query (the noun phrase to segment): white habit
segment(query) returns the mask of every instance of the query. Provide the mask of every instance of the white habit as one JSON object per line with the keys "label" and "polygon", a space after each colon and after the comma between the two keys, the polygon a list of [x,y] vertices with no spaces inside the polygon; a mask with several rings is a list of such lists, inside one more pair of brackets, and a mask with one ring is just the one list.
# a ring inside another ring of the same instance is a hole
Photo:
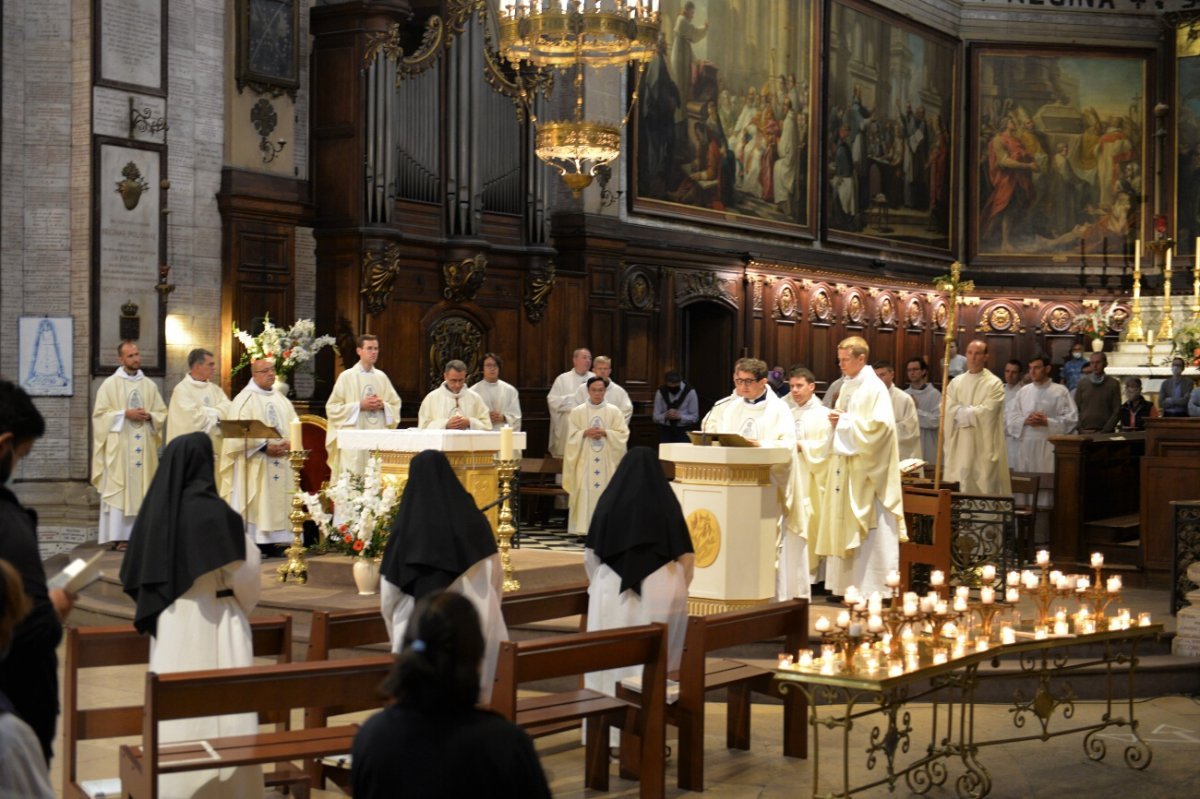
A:
{"label": "white habit", "polygon": [[912,397],[916,406],[919,426],[921,433],[921,456],[928,464],[935,464],[937,459],[937,444],[941,399],[941,392],[929,382],[922,389],[916,389],[912,385],[903,390]]}
{"label": "white habit", "polygon": [[452,393],[444,382],[424,397],[418,415],[418,428],[446,429],[448,420],[455,416],[467,417],[471,425],[468,429],[490,431],[492,427],[487,407],[481,397],[472,390],[464,386],[458,394]]}
{"label": "white habit", "polygon": [[[233,562],[198,578],[188,591],[178,598],[158,616],[155,635],[151,640],[149,670],[159,673],[244,667],[254,665],[251,632],[248,616],[258,602],[261,588],[259,551],[247,535],[245,560]],[[185,799],[192,797],[219,799],[236,796],[261,796],[263,792],[263,775],[261,766],[243,766],[159,777],[160,796],[166,799]],[[254,734],[258,731],[257,713],[231,715],[161,722],[159,728],[162,743]],[[232,590],[234,595],[218,598],[215,594],[226,589]]]}
{"label": "white habit", "polygon": [[1018,470],[1018,459],[1019,437],[1015,436],[1007,427],[1007,416],[1010,408],[1015,400],[1016,396],[1024,384],[1019,384],[1014,387],[1005,383],[1004,388],[1005,396],[1004,400],[1005,430],[1006,451],[1009,467],[1013,470]]}
{"label": "white habit", "polygon": [[[248,531],[257,544],[290,544],[294,540],[289,517],[293,487],[292,470],[287,456],[268,456],[266,452],[267,438],[238,439],[228,438],[224,441],[220,463],[219,483],[221,496],[246,519]],[[286,440],[295,414],[292,404],[286,397],[272,389],[262,389],[251,381],[232,401],[230,419],[257,420],[278,432],[278,440]]]}
{"label": "white habit", "polygon": [[[1054,447],[1048,440],[1050,436],[1070,434],[1074,431],[1078,420],[1077,410],[1070,393],[1063,385],[1047,381],[1041,384],[1034,382],[1022,387],[1006,411],[1006,427],[1010,435],[1018,439],[1016,471],[1052,475],[1054,471]],[[1051,480],[1043,480],[1038,499],[1038,507],[1047,508],[1052,507],[1053,488]],[[1024,425],[1024,421],[1031,412],[1043,412],[1047,418],[1047,426]]]}
{"label": "white habit", "polygon": [[554,457],[563,458],[567,435],[567,416],[577,406],[576,395],[578,388],[595,375],[590,370],[581,374],[569,369],[556,378],[547,396],[550,424],[548,447],[549,453]]}
{"label": "white habit", "polygon": [[[366,369],[361,361],[352,368],[340,373],[326,405],[327,428],[326,443],[331,480],[336,481],[343,470],[347,469],[356,474],[362,474],[370,452],[365,450],[342,451],[338,445],[338,436],[341,428],[377,430],[393,429],[400,422],[401,400],[386,374],[378,369]],[[379,396],[385,405],[382,410],[365,411],[361,409],[361,402],[371,396]]]}
{"label": "white habit", "polygon": [[804,406],[796,406],[792,400],[797,454],[790,477],[787,503],[786,530],[781,528],[777,550],[776,599],[811,598],[810,576],[816,559],[810,557],[810,532],[815,529],[831,447],[830,426],[828,419],[829,410],[814,394]]}
{"label": "white habit", "polygon": [[[629,431],[622,414],[615,406],[605,403],[597,406],[589,402],[575,408],[568,416],[568,431],[563,464],[563,487],[569,494],[568,532],[586,536],[592,515],[600,496],[608,485],[626,451]],[[584,430],[593,428],[603,429],[607,435],[595,439],[584,437]]]}
{"label": "white habit", "polygon": [[489,412],[497,412],[503,415],[505,421],[497,423],[493,423],[489,429],[498,430],[506,424],[512,428],[515,432],[521,429],[522,415],[517,388],[502,380],[498,379],[493,383],[483,379],[470,387],[483,401]]}
{"label": "white habit", "polygon": [[208,434],[213,443],[214,453],[220,453],[222,439],[218,422],[227,418],[231,404],[221,387],[211,381],[198,381],[186,374],[172,392],[167,415],[167,434],[164,444],[168,444],[177,437],[193,432],[202,432]]}
{"label": "white habit", "polygon": [[[93,437],[91,481],[100,494],[99,542],[128,541],[140,506],[157,468],[159,447],[167,418],[167,410],[156,385],[140,371],[131,376],[121,367],[99,387],[92,415]],[[127,409],[144,409],[152,416],[148,422],[133,421],[124,416]]]}
{"label": "white habit", "polygon": [[1003,382],[988,369],[975,373],[966,372],[951,380],[947,388],[947,410],[944,473],[948,481],[958,482],[961,493],[1003,496],[1011,495],[1011,484],[1005,439],[1004,395]]}
{"label": "white habit", "polygon": [[891,399],[896,420],[896,428],[899,457],[901,461],[912,459],[923,459],[921,434],[915,401],[910,395],[893,385],[889,389],[889,395]]}
{"label": "white habit", "polygon": [[[460,594],[471,601],[479,615],[485,642],[485,648],[480,677],[481,682],[480,703],[487,705],[490,699],[500,642],[510,640],[501,610],[503,572],[499,552],[476,562],[446,589]],[[392,651],[398,654],[402,645],[407,625],[415,605],[414,597],[404,592],[384,577],[381,581],[381,612],[388,628]]]}
{"label": "white habit", "polygon": [[[618,408],[623,414],[627,426],[633,414],[633,405],[626,390],[615,382],[610,380],[607,386],[604,401]],[[578,405],[589,401],[586,383],[576,390],[576,400]]]}

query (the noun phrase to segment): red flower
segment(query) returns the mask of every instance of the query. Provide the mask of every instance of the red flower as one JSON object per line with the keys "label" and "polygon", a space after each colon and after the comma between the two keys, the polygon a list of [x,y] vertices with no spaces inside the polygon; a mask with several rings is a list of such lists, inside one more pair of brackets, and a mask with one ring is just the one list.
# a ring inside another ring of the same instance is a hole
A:
{"label": "red flower", "polygon": [[354,539],[352,535],[345,535],[344,538],[344,543],[348,543],[347,544],[351,543]]}
{"label": "red flower", "polygon": [[364,542],[361,540],[356,540],[353,545],[353,549],[357,552],[362,550],[364,547]]}
{"label": "red flower", "polygon": [[338,531],[344,535],[347,531],[349,526],[345,523],[338,526]]}

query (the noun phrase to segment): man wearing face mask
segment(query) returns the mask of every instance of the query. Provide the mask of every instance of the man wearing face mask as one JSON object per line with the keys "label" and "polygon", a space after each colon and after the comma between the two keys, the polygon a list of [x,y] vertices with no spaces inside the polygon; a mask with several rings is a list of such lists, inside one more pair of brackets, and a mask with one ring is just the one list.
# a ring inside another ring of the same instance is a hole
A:
{"label": "man wearing face mask", "polygon": [[1123,432],[1145,430],[1145,418],[1153,418],[1157,416],[1157,409],[1142,396],[1142,381],[1137,377],[1128,377],[1124,382],[1124,395],[1126,401],[1122,404],[1120,414],[1120,425]]}
{"label": "man wearing face mask", "polygon": [[72,609],[74,597],[59,589],[49,590],[37,545],[37,517],[35,512],[22,506],[9,487],[18,462],[29,454],[36,439],[45,433],[45,424],[42,416],[25,391],[8,381],[0,380],[0,537],[0,558],[12,564],[22,579],[24,591],[32,603],[32,611],[15,627],[9,652],[0,654],[0,693],[8,697],[16,714],[32,728],[49,764],[58,712],[57,661],[56,650],[62,638],[62,621]]}
{"label": "man wearing face mask", "polygon": [[1114,431],[1121,407],[1121,391],[1119,383],[1114,377],[1106,375],[1107,358],[1103,352],[1093,352],[1090,356],[1089,372],[1081,378],[1076,388],[1074,398],[1078,413],[1078,425],[1080,433],[1110,433]]}
{"label": "man wearing face mask", "polygon": [[1076,343],[1072,347],[1069,359],[1062,366],[1060,375],[1062,384],[1070,391],[1074,392],[1079,382],[1087,362],[1084,358],[1084,350],[1081,344]]}
{"label": "man wearing face mask", "polygon": [[1159,403],[1164,417],[1185,417],[1189,415],[1189,399],[1194,387],[1194,381],[1190,378],[1183,377],[1184,362],[1183,358],[1173,358],[1171,365],[1172,376],[1163,381],[1159,390]]}

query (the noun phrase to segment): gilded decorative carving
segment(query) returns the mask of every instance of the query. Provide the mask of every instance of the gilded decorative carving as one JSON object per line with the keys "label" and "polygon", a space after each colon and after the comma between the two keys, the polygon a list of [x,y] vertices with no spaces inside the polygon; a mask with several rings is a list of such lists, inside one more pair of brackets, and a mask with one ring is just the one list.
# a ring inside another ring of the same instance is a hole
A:
{"label": "gilded decorative carving", "polygon": [[1064,333],[1068,331],[1071,325],[1074,315],[1072,311],[1065,305],[1055,305],[1048,310],[1043,317],[1042,327],[1045,332]]}
{"label": "gilded decorative carving", "polygon": [[920,299],[914,298],[908,302],[906,309],[906,322],[909,328],[918,329],[922,327],[924,322]]}
{"label": "gilded decorative carving", "polygon": [[697,509],[687,516],[686,522],[693,545],[694,551],[694,567],[699,568],[705,568],[713,564],[717,559],[721,546],[721,530],[719,521],[713,513],[706,509]]}
{"label": "gilded decorative carving", "polygon": [[1016,309],[1007,303],[1000,302],[994,304],[983,313],[977,326],[977,332],[987,332],[1006,333],[1013,332],[1020,322],[1020,317]]}
{"label": "gilded decorative carving", "polygon": [[446,299],[459,303],[473,300],[486,279],[486,273],[487,261],[485,255],[481,253],[471,258],[460,261],[448,262],[443,264],[443,274],[444,282],[443,295]]}
{"label": "gilded decorative carving", "polygon": [[647,272],[640,268],[632,268],[624,275],[621,292],[621,303],[622,307],[645,311],[657,307],[657,298],[653,280]]}
{"label": "gilded decorative carving", "polygon": [[847,324],[856,325],[862,325],[865,317],[865,308],[863,299],[861,293],[854,289],[850,294],[846,302],[844,318]]}
{"label": "gilded decorative carving", "polygon": [[792,320],[798,316],[799,308],[798,298],[791,282],[784,282],[776,294],[773,313],[776,319],[783,319]]}
{"label": "gilded decorative carving", "polygon": [[764,289],[765,281],[763,275],[755,275],[752,279],[753,288],[752,293],[752,306],[754,311],[762,312],[764,304]]}
{"label": "gilded decorative carving", "polygon": [[877,302],[877,324],[881,327],[887,328],[894,327],[896,320],[896,311],[895,304],[892,298],[889,294],[883,293],[879,298]]}
{"label": "gilded decorative carving", "polygon": [[444,364],[449,361],[455,359],[463,361],[467,367],[467,384],[477,382],[481,376],[481,358],[483,351],[484,331],[471,319],[461,316],[446,316],[434,323],[429,330],[428,388],[432,390],[442,384]]}
{"label": "gilded decorative carving", "polygon": [[943,299],[937,302],[933,316],[936,329],[941,330],[945,330],[948,322],[949,312],[947,304]]}
{"label": "gilded decorative carving", "polygon": [[126,209],[132,211],[137,207],[142,193],[149,189],[149,185],[144,179],[135,163],[130,160],[122,170],[123,179],[116,183],[116,190],[121,196]]}
{"label": "gilded decorative carving", "polygon": [[770,485],[770,466],[684,463],[677,463],[676,468],[676,480],[681,483],[720,485],[742,485],[765,486]]}
{"label": "gilded decorative carving", "polygon": [[1118,305],[1112,312],[1110,316],[1112,330],[1118,333],[1123,332],[1130,318],[1130,309],[1126,306],[1122,305]]}
{"label": "gilded decorative carving", "polygon": [[700,272],[680,272],[675,291],[675,299],[678,304],[692,299],[706,297],[722,300],[734,306],[738,305],[736,281],[719,276],[715,272],[704,271]]}
{"label": "gilded decorative carving", "polygon": [[824,323],[830,323],[832,320],[832,303],[828,291],[824,288],[819,288],[811,294],[810,309],[810,318],[814,321]]}
{"label": "gilded decorative carving", "polygon": [[361,272],[361,284],[360,293],[365,299],[367,311],[373,316],[378,316],[386,308],[392,292],[395,280],[399,272],[400,248],[398,244],[391,244],[381,252],[368,252],[364,254]]}
{"label": "gilded decorative carving", "polygon": [[530,269],[526,283],[526,295],[524,301],[524,305],[528,319],[532,323],[537,323],[543,318],[546,306],[556,280],[556,268],[553,262],[547,262],[544,266],[540,265]]}

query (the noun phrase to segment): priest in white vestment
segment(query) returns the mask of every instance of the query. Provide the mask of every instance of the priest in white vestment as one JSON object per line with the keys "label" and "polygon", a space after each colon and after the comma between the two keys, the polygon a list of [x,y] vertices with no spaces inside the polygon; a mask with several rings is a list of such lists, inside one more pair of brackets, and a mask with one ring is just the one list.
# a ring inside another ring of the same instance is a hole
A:
{"label": "priest in white vestment", "polygon": [[227,419],[231,404],[222,387],[211,381],[215,370],[215,360],[212,352],[198,347],[191,351],[188,357],[189,373],[174,387],[168,407],[166,443],[190,432],[202,432],[209,436],[213,443],[214,452],[219,452],[222,442],[219,421]]}
{"label": "priest in white vestment", "polygon": [[134,341],[125,340],[117,347],[121,366],[100,385],[92,415],[93,437],[91,481],[100,494],[99,543],[114,542],[119,548],[128,540],[143,499],[156,470],[160,445],[167,419],[167,408],[156,385],[141,372],[140,350]]}
{"label": "priest in white vestment", "polygon": [[597,504],[626,451],[629,432],[622,413],[615,406],[604,402],[605,379],[594,376],[587,381],[589,401],[575,408],[568,416],[568,432],[563,463],[563,487],[569,495],[568,532],[578,535],[585,535]]}
{"label": "priest in white vestment", "polygon": [[338,443],[339,433],[344,428],[381,431],[395,428],[400,420],[401,400],[386,374],[375,366],[379,356],[379,337],[369,334],[359,335],[356,352],[360,360],[355,366],[340,373],[326,405],[327,428],[325,444],[331,480],[336,481],[343,470],[349,470],[355,474],[363,474],[370,453],[367,449],[342,451]]}
{"label": "priest in white vestment", "polygon": [[573,368],[559,375],[555,380],[547,396],[550,423],[548,449],[551,456],[563,459],[567,435],[567,417],[578,404],[576,397],[578,388],[595,376],[590,370],[592,359],[590,351],[585,348],[575,349],[573,356]]}
{"label": "priest in white vestment", "polygon": [[381,560],[381,612],[388,628],[393,652],[399,653],[417,599],[440,590],[457,592],[471,601],[478,613],[485,642],[484,656],[480,674],[480,704],[489,703],[500,643],[509,639],[501,608],[503,570],[490,524],[456,476],[445,455],[438,450],[426,450],[415,455],[411,461],[406,486]]}
{"label": "priest in white vestment", "polygon": [[1050,436],[1071,434],[1075,429],[1078,418],[1077,410],[1069,391],[1065,386],[1050,381],[1050,366],[1045,356],[1035,355],[1029,362],[1030,383],[1021,388],[1006,412],[1006,426],[1009,434],[1018,439],[1016,471],[1043,474],[1043,478],[1037,504],[1039,508],[1050,508],[1053,504],[1054,447],[1049,440]]}
{"label": "priest in white vestment", "polygon": [[470,387],[484,402],[488,410],[488,415],[492,430],[499,430],[506,425],[512,428],[514,432],[521,429],[522,414],[517,388],[500,379],[502,361],[499,355],[494,353],[485,353],[482,364],[483,379]]}
{"label": "priest in white vestment", "polygon": [[[603,378],[606,382],[606,391],[604,401],[618,408],[622,413],[628,426],[634,410],[632,403],[626,390],[611,379],[612,366],[611,357],[602,355],[594,357],[593,364],[594,376]],[[588,401],[587,384],[580,386],[576,392],[577,405]]]}
{"label": "priest in white vestment", "polygon": [[916,406],[919,426],[921,433],[921,456],[928,464],[935,464],[937,460],[938,437],[941,403],[941,392],[928,382],[928,366],[923,358],[913,358],[907,362],[906,369],[909,385],[905,390],[913,399]]}
{"label": "priest in white vestment", "polygon": [[[624,628],[657,622],[668,625],[668,673],[679,669],[688,621],[687,593],[694,571],[693,547],[682,509],[663,472],[655,450],[636,446],[624,457],[596,508],[587,533],[584,564],[589,580],[588,631]],[[585,687],[613,696],[620,681],[630,679],[629,687],[640,689],[641,667],[629,667],[585,674]],[[618,745],[620,730],[612,729],[611,745]]]}
{"label": "priest in white vestment", "polygon": [[895,371],[891,361],[877,361],[873,367],[876,374],[886,386],[892,403],[896,422],[897,444],[900,462],[915,459],[924,460],[921,444],[921,435],[915,402],[910,395],[894,385]]}
{"label": "priest in white vestment", "polygon": [[789,394],[785,402],[791,402],[797,455],[791,471],[786,507],[786,524],[781,527],[777,554],[776,599],[811,598],[812,574],[816,573],[816,559],[810,556],[812,533],[816,527],[831,446],[829,411],[816,396],[816,377],[805,367],[793,367],[789,373]]}
{"label": "priest in white vestment", "polygon": [[[206,434],[195,432],[177,438],[165,449],[162,462],[136,521],[120,573],[124,590],[135,602],[134,626],[142,633],[151,635],[149,670],[158,674],[253,666],[252,635],[248,619],[261,592],[260,556],[237,514],[218,496],[214,482],[212,442]],[[199,799],[264,795],[262,767],[253,765],[160,776],[158,795],[167,799]],[[248,713],[160,722],[160,743],[254,734],[258,731],[258,714]]]}
{"label": "priest in white vestment", "polygon": [[245,518],[248,532],[258,545],[291,544],[293,537],[289,516],[293,491],[293,472],[288,458],[290,425],[296,415],[290,400],[273,389],[276,371],[272,360],[262,359],[251,363],[251,381],[233,400],[229,419],[256,420],[277,432],[277,438],[224,439],[220,464],[220,490],[231,506]]}
{"label": "priest in white vestment", "polygon": [[969,343],[966,349],[966,371],[951,380],[947,387],[945,458],[944,474],[947,481],[957,482],[961,493],[1001,496],[1010,496],[1012,492],[1005,436],[1004,390],[1002,381],[986,367],[988,355],[986,342],[977,339]]}
{"label": "priest in white vestment", "polygon": [[424,429],[469,430],[491,430],[492,426],[487,407],[481,397],[466,386],[467,368],[465,363],[460,360],[450,360],[445,365],[442,384],[424,397],[418,413],[418,427]]}
{"label": "priest in white vestment", "polygon": [[847,587],[854,584],[865,595],[886,591],[886,574],[899,569],[899,543],[906,536],[893,406],[886,388],[866,362],[870,350],[864,338],[849,337],[838,344],[838,360],[845,379],[834,410],[829,415],[833,447],[813,550],[814,554],[827,557],[825,585],[834,595],[843,595]]}
{"label": "priest in white vestment", "polygon": [[[1012,359],[1006,363],[1004,371],[1004,412],[1006,421],[1008,411],[1021,388],[1025,385],[1024,378],[1024,366],[1020,360]],[[1010,469],[1017,471],[1019,439],[1008,428],[1005,421],[1005,430],[1006,452]]]}

